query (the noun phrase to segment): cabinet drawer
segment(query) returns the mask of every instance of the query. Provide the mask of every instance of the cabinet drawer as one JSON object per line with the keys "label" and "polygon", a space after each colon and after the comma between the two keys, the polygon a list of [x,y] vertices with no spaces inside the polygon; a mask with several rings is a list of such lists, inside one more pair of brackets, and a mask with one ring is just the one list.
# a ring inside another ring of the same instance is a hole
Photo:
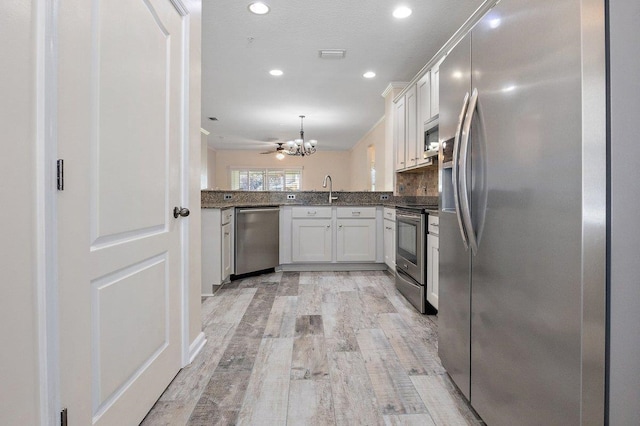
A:
{"label": "cabinet drawer", "polygon": [[395,221],[396,217],[396,213],[395,208],[391,208],[385,207],[383,211],[384,220],[385,219]]}
{"label": "cabinet drawer", "polygon": [[233,208],[229,208],[221,211],[221,225],[223,225],[231,222],[233,218],[234,213],[234,209]]}
{"label": "cabinet drawer", "polygon": [[428,227],[428,233],[438,235],[439,233],[439,217],[434,215],[428,215],[427,219]]}
{"label": "cabinet drawer", "polygon": [[337,218],[375,218],[376,214],[376,207],[338,207],[336,210]]}
{"label": "cabinet drawer", "polygon": [[331,207],[293,207],[292,210],[292,218],[331,218]]}

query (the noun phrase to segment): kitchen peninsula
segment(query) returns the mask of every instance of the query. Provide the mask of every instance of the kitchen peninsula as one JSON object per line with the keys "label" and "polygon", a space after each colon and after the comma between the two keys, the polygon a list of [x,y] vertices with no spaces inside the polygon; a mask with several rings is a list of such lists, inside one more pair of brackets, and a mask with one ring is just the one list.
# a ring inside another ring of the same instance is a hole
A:
{"label": "kitchen peninsula", "polygon": [[420,196],[394,196],[392,192],[355,192],[339,191],[333,192],[334,200],[329,204],[329,191],[303,191],[291,192],[269,191],[215,191],[205,190],[201,192],[202,220],[202,294],[211,294],[213,290],[234,275],[236,208],[257,207],[279,207],[279,261],[277,266],[283,270],[310,271],[386,270],[394,265],[387,260],[393,259],[392,253],[395,249],[395,233],[385,232],[384,209],[394,208],[396,204],[418,203],[437,207],[437,197]]}

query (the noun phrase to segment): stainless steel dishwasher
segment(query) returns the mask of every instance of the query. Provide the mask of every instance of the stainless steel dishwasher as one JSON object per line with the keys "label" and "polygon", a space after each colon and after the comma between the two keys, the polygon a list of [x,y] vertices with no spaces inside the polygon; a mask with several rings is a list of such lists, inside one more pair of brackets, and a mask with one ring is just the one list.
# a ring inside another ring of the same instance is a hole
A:
{"label": "stainless steel dishwasher", "polygon": [[279,207],[260,207],[258,208],[236,208],[235,251],[235,276],[270,269],[279,265]]}

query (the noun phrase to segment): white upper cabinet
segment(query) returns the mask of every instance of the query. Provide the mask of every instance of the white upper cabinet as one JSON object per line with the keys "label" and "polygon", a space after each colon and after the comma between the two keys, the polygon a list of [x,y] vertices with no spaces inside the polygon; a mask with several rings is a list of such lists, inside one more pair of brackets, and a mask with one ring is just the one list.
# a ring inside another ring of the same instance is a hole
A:
{"label": "white upper cabinet", "polygon": [[405,99],[405,115],[406,127],[405,131],[406,135],[406,167],[412,167],[417,165],[418,157],[418,141],[417,137],[418,133],[417,92],[416,85],[414,85],[406,92]]}
{"label": "white upper cabinet", "polygon": [[396,155],[395,168],[397,170],[401,170],[406,168],[406,138],[405,129],[406,125],[405,118],[405,97],[403,96],[394,104],[394,116],[393,120],[394,130],[394,138]]}
{"label": "white upper cabinet", "polygon": [[396,153],[395,170],[400,171],[424,165],[431,164],[431,159],[425,153],[425,124],[435,118],[439,113],[439,62],[428,71],[414,84],[410,86],[402,97],[397,100],[394,106],[394,138]]}
{"label": "white upper cabinet", "polygon": [[417,83],[417,114],[418,118],[417,123],[417,164],[419,165],[425,163],[426,159],[424,155],[425,140],[424,129],[424,123],[431,119],[431,71],[428,71]]}
{"label": "white upper cabinet", "polygon": [[430,72],[431,74],[431,86],[430,109],[430,117],[435,117],[439,112],[439,68],[441,61],[433,67]]}

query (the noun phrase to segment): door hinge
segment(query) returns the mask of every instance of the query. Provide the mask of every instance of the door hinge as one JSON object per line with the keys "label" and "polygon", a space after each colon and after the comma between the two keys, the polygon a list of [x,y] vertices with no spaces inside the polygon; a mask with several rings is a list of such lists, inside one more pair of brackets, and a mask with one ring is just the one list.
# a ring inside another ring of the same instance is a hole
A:
{"label": "door hinge", "polygon": [[57,190],[62,191],[64,190],[64,160],[62,159],[58,159],[57,162]]}
{"label": "door hinge", "polygon": [[67,409],[68,408],[65,408],[61,410],[60,415],[60,425],[63,426],[68,426]]}

